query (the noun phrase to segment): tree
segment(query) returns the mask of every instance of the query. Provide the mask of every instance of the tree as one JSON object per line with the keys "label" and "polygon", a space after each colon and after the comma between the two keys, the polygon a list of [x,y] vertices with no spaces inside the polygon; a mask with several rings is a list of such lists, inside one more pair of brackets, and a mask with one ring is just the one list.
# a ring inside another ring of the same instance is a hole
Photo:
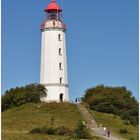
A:
{"label": "tree", "polygon": [[117,115],[118,115],[123,119],[131,120],[129,121],[133,123],[131,124],[138,124],[138,103],[134,97],[132,95],[131,91],[126,89],[126,87],[111,87],[102,85],[98,85],[98,86],[90,88],[85,91],[85,94],[83,98],[81,99],[85,102],[89,104],[90,109],[101,112],[110,113]]}
{"label": "tree", "polygon": [[9,108],[15,107],[28,103],[39,103],[41,101],[40,98],[46,96],[46,91],[45,87],[39,84],[29,84],[24,87],[20,87],[12,88],[11,89],[6,91],[4,95],[2,97],[2,111],[4,111],[8,109]]}

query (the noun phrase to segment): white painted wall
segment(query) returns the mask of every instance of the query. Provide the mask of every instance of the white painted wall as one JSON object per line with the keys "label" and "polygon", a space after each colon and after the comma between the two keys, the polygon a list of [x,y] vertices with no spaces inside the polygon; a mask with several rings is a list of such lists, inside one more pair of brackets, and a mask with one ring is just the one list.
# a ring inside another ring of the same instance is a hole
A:
{"label": "white painted wall", "polygon": [[[42,84],[46,87],[47,91],[47,97],[42,100],[47,101],[45,102],[55,101],[59,102],[60,101],[59,97],[62,92],[63,96],[63,100],[65,101],[69,101],[68,89],[69,88],[65,86],[68,85],[67,70],[66,50],[66,45],[65,32],[61,29],[54,29],[50,28],[52,29],[47,29],[43,31],[42,32],[42,39],[41,58],[41,71],[40,80],[40,84]],[[63,64],[62,65],[62,70],[59,69],[59,63]],[[59,55],[59,48],[61,48],[62,55]],[[60,33],[61,41],[59,40],[58,36]],[[60,85],[60,77],[62,77],[62,82]]]}

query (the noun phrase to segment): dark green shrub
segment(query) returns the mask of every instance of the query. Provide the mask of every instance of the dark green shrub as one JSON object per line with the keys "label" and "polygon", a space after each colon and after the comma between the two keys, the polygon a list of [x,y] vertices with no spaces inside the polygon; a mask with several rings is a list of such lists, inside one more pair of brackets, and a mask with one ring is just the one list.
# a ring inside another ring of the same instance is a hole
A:
{"label": "dark green shrub", "polygon": [[62,127],[58,127],[57,130],[58,135],[66,135],[71,136],[73,133],[70,129],[64,126],[60,126]]}
{"label": "dark green shrub", "polygon": [[10,108],[15,107],[28,103],[37,103],[41,101],[40,98],[46,96],[46,91],[45,87],[39,84],[30,84],[23,87],[17,87],[13,89],[13,88],[9,90],[8,89],[2,97],[2,111],[4,111]]}
{"label": "dark green shrub", "polygon": [[125,120],[124,119],[124,124],[127,125],[131,124],[130,123],[129,121]]}
{"label": "dark green shrub", "polygon": [[52,127],[49,127],[45,129],[45,134],[51,135],[55,135],[57,131],[58,130]]}
{"label": "dark green shrub", "polygon": [[130,140],[134,140],[134,138],[130,138]]}
{"label": "dark green shrub", "polygon": [[91,138],[91,135],[88,129],[84,126],[82,122],[81,121],[78,125],[77,129],[75,131],[75,135],[77,138],[81,138],[86,139]]}
{"label": "dark green shrub", "polygon": [[39,133],[37,134],[42,134],[42,128],[35,128],[31,130],[30,133],[34,134]]}
{"label": "dark green shrub", "polygon": [[41,134],[56,135],[63,135],[72,136],[73,134],[73,132],[68,128],[64,126],[63,126],[56,128],[50,127],[44,126],[46,127],[35,128],[30,131],[30,133],[36,134],[35,133]]}
{"label": "dark green shrub", "polygon": [[121,129],[120,128],[119,133],[124,134],[128,133],[128,130],[126,129]]}
{"label": "dark green shrub", "polygon": [[130,91],[125,87],[111,87],[102,85],[98,85],[100,86],[93,87],[86,90],[85,93],[84,98],[83,96],[82,101],[86,102],[89,105],[90,109],[101,112],[108,113],[109,113],[120,116],[122,119],[130,121],[130,123],[134,125],[138,124],[138,102],[132,95],[131,91]]}
{"label": "dark green shrub", "polygon": [[74,132],[72,131],[68,128],[64,126],[59,127],[55,128],[51,127],[44,126],[46,127],[35,128],[30,131],[30,133],[35,134],[41,134],[56,135],[63,135],[70,136],[78,138],[91,138],[91,136],[89,131],[86,127],[85,129],[85,126],[81,123],[80,122],[77,128]]}
{"label": "dark green shrub", "polygon": [[48,127],[44,126],[46,127],[36,128],[33,129],[29,132],[34,134],[38,133],[36,134],[42,134],[55,135],[57,131],[57,129],[56,128]]}
{"label": "dark green shrub", "polygon": [[132,117],[131,115],[130,120],[130,124],[135,125],[137,125],[138,124],[137,119],[137,117]]}

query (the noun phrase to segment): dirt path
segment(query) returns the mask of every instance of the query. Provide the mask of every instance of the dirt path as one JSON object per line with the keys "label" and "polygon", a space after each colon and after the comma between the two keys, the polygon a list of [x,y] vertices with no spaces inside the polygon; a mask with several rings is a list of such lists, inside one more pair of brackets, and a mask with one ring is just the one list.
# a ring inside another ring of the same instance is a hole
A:
{"label": "dirt path", "polygon": [[99,127],[96,121],[88,110],[87,108],[80,104],[77,104],[78,109],[79,109],[83,116],[87,124],[87,127],[91,130],[92,130],[93,133],[97,136],[103,137],[104,139],[111,140],[122,140],[112,135],[109,137],[106,136],[104,131],[103,128],[104,127]]}

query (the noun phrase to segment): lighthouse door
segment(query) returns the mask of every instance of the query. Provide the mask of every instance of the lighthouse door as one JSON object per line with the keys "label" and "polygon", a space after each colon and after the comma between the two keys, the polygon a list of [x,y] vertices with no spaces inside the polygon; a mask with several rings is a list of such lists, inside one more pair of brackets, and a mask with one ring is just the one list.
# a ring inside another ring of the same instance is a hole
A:
{"label": "lighthouse door", "polygon": [[61,92],[59,99],[60,97],[60,102],[63,102],[63,94]]}

